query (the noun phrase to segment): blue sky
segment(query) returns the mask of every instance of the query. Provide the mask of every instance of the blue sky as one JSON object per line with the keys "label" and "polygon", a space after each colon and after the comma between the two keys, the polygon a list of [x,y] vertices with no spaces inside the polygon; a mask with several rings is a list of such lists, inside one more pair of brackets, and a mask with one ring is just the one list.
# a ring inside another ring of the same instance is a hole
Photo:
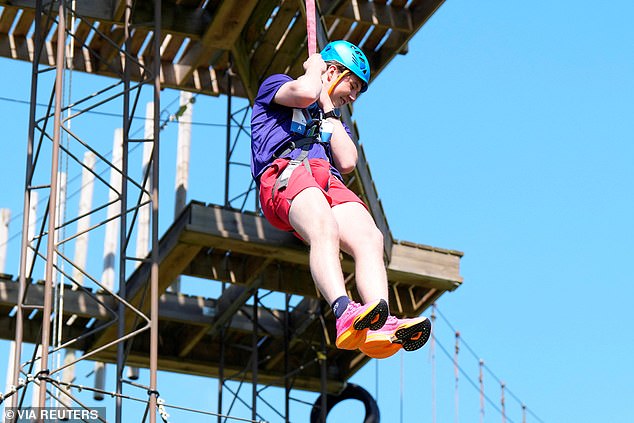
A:
{"label": "blue sky", "polygon": [[[440,318],[434,330],[440,344],[453,354],[454,330],[459,330],[464,341],[494,374],[485,373],[486,396],[499,408],[499,378],[533,413],[526,422],[574,422],[632,422],[634,418],[629,402],[634,394],[633,377],[634,336],[628,325],[634,320],[630,303],[634,292],[630,272],[634,233],[633,157],[634,111],[634,4],[623,0],[601,3],[585,1],[484,1],[448,0],[410,42],[408,54],[395,59],[355,104],[354,113],[375,183],[395,238],[465,252],[460,268],[465,283],[454,292],[444,295],[437,305],[452,327]],[[378,397],[384,422],[432,422],[431,363],[428,346],[420,351],[369,364],[352,379]],[[21,211],[24,152],[28,107],[0,100],[6,138],[1,144],[3,160],[2,179],[19,181],[6,186],[0,198],[0,207],[10,207],[15,215]],[[224,131],[208,126],[194,127],[191,199],[221,203],[222,167],[218,152],[224,148]],[[168,402],[216,411],[216,380],[160,374],[161,392]],[[478,359],[463,345],[460,351],[459,421],[479,422],[479,395],[466,378],[478,382]],[[456,421],[454,368],[452,362],[436,348],[436,410],[438,423]],[[29,65],[1,62],[5,74],[18,75],[21,84],[1,80],[3,97],[28,100]],[[199,98],[194,110],[194,122],[224,123],[224,100]],[[357,403],[343,403],[330,414],[333,422],[350,422],[350,411],[361,412]],[[516,399],[506,393],[507,421],[523,421]],[[163,155],[169,157],[174,148],[174,127],[165,130]],[[485,404],[485,422],[502,421],[493,404]],[[163,225],[170,222],[172,210],[169,196],[163,195]],[[307,407],[293,402],[294,421],[306,421]],[[113,128],[120,120],[101,116],[90,124]],[[20,241],[12,241],[8,273],[16,273],[15,254]],[[168,173],[164,176],[165,193],[173,188],[173,177]],[[101,142],[112,143],[110,133],[93,135]],[[74,88],[94,79],[75,76]],[[184,386],[202,394],[193,397],[181,394]],[[277,417],[262,406],[263,416],[275,422]],[[163,101],[168,104],[177,95],[166,90]],[[5,342],[0,345],[0,359],[7,354]],[[236,415],[249,418],[250,412],[236,410]],[[19,230],[19,222],[12,222],[11,234]],[[311,403],[315,396],[297,393]],[[202,289],[191,281],[191,290]]]}

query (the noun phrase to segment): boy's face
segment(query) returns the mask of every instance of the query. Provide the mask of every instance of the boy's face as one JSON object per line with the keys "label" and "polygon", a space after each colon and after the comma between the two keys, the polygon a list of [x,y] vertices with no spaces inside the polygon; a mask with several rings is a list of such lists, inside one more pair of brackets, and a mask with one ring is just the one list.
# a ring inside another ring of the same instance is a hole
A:
{"label": "boy's face", "polygon": [[[363,86],[362,81],[355,75],[349,71],[343,71],[346,73],[340,79],[341,73],[335,66],[333,66],[327,71],[333,72],[330,89],[330,97],[334,106],[336,107],[340,107],[344,105],[355,101]],[[333,88],[332,84],[335,84]]]}

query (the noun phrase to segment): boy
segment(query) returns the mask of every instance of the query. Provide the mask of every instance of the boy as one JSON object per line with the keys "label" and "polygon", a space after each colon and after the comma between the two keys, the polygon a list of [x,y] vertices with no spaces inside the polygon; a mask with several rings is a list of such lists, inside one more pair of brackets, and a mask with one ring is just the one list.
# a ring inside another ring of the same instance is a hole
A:
{"label": "boy", "polygon": [[[357,150],[347,126],[341,122],[339,108],[356,100],[359,94],[366,91],[371,76],[367,58],[357,46],[342,40],[329,43],[320,54],[313,54],[303,64],[305,73],[294,81],[289,75],[270,75],[261,85],[254,103],[251,126],[252,134],[252,174],[258,185],[263,214],[271,224],[280,229],[293,232],[310,245],[309,266],[316,286],[331,306],[337,321],[337,348],[359,350],[374,358],[390,357],[402,347],[409,351],[422,347],[430,337],[431,325],[427,318],[399,319],[389,315],[387,277],[383,259],[383,237],[362,201],[344,185],[341,174],[352,173],[357,161]],[[351,255],[355,262],[356,286],[364,304],[355,303],[347,296],[339,256],[340,249]]]}

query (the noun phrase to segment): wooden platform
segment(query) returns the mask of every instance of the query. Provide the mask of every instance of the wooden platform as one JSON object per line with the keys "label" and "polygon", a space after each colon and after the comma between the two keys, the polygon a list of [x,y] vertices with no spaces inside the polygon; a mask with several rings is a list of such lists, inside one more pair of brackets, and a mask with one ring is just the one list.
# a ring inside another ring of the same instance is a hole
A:
{"label": "wooden platform", "polygon": [[[226,73],[231,66],[239,78],[232,86],[235,94],[252,100],[263,76],[280,72],[299,75],[307,54],[304,0],[246,0],[234,1],[212,0],[162,0],[161,57],[163,86],[218,96],[227,93]],[[368,55],[374,76],[381,73],[394,56],[407,50],[407,42],[445,0],[316,0],[329,39],[345,39],[359,45]],[[122,74],[121,58],[116,52],[124,44],[123,27],[125,0],[78,0],[75,12],[78,21],[75,31],[74,70],[120,78]],[[0,56],[27,61],[33,61],[33,31],[35,0],[0,0]],[[139,63],[150,63],[152,55],[153,23],[154,19],[153,0],[135,0],[132,12],[131,53],[136,56]],[[57,21],[52,20],[47,25],[46,47],[39,62],[45,65],[54,65]],[[57,2],[53,1],[51,10],[51,18],[56,19]],[[138,79],[142,72],[138,69],[132,73]]]}
{"label": "wooden platform", "polygon": [[[204,298],[166,293],[161,298],[159,326],[160,330],[159,367],[163,370],[207,376],[217,376],[220,362],[220,329],[225,326],[225,377],[235,372],[243,371],[250,358],[253,328],[253,306],[244,304],[256,289],[300,294],[304,298],[289,311],[289,365],[295,371],[294,388],[320,391],[320,374],[318,360],[323,331],[319,316],[324,315],[329,389],[335,391],[367,362],[368,358],[359,352],[338,350],[334,345],[334,319],[325,303],[319,299],[308,269],[307,247],[290,234],[276,230],[261,217],[194,202],[189,205],[160,240],[160,286],[163,291],[178,274],[231,283],[219,298]],[[397,242],[393,247],[392,259],[388,266],[392,312],[397,315],[418,315],[442,294],[459,286],[462,280],[459,273],[461,253],[404,242]],[[284,302],[275,309],[258,308],[259,355],[262,360],[257,372],[260,383],[283,386],[284,380]],[[90,318],[99,319],[95,327],[112,319],[118,307],[110,296],[66,289],[65,297],[66,315],[78,314],[78,318],[65,334],[70,338],[86,332],[85,325]],[[12,340],[15,321],[7,315],[17,300],[17,283],[6,278],[0,282],[0,337]],[[149,282],[149,266],[143,264],[130,277],[127,284],[130,302],[147,312],[147,303],[141,300]],[[135,338],[127,364],[147,367],[148,332]],[[114,339],[116,333],[114,325],[82,341],[79,349],[86,351]],[[357,295],[353,288],[354,270],[352,259],[344,256],[341,261],[353,296]],[[38,338],[39,322],[36,318],[27,322],[24,339],[34,343]],[[31,284],[27,304],[42,304],[42,285]],[[94,357],[112,363],[116,357],[113,349]],[[126,314],[126,322],[133,322],[132,312]]]}

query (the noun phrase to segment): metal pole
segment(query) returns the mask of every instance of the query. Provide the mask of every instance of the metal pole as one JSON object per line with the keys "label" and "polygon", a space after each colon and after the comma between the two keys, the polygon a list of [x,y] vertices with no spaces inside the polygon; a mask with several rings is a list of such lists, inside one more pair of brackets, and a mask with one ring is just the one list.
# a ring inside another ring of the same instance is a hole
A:
{"label": "metal pole", "polygon": [[284,331],[284,375],[285,397],[285,422],[289,423],[290,409],[290,382],[288,377],[290,369],[289,357],[290,337],[290,329],[289,325],[290,315],[289,309],[291,295],[286,292],[285,297]]}
{"label": "metal pole", "polygon": [[[56,64],[55,97],[52,159],[51,170],[51,183],[49,199],[49,213],[45,276],[44,301],[42,324],[42,351],[41,362],[42,372],[46,375],[48,371],[48,352],[50,341],[50,331],[52,303],[53,265],[55,245],[55,233],[58,173],[58,168],[60,145],[61,112],[63,89],[63,80],[66,33],[65,18],[65,2],[59,2],[58,16]],[[39,406],[44,408],[46,401],[46,379],[41,379],[40,384]]]}
{"label": "metal pole", "polygon": [[161,66],[160,59],[161,29],[161,0],[154,0],[154,56],[153,67],[154,89],[154,134],[152,158],[152,232],[151,283],[150,326],[150,396],[149,400],[150,418],[150,423],[156,423],[157,390],[158,350],[158,335],[159,273],[158,229],[159,208],[159,171],[160,103],[160,70]]}
{"label": "metal pole", "polygon": [[[126,0],[126,5],[124,13],[124,47],[125,51],[122,57],[124,74],[123,111],[123,121],[121,175],[121,182],[119,240],[119,294],[123,299],[127,299],[126,288],[126,267],[127,233],[127,207],[128,191],[127,186],[129,142],[130,120],[130,72],[128,58],[130,44],[130,13],[131,7],[130,0]],[[122,379],[125,366],[125,350],[126,342],[118,342],[117,350],[116,393],[121,395],[123,391]],[[118,339],[125,337],[125,307],[119,303],[118,312]],[[116,423],[122,423],[122,396],[117,394],[115,417]]]}
{"label": "metal pole", "polygon": [[8,230],[11,212],[10,213],[10,209],[6,209],[2,208],[4,209],[0,209],[0,273],[5,273],[6,257],[7,246],[8,240]]}
{"label": "metal pole", "polygon": [[229,53],[229,67],[227,71],[227,103],[226,126],[226,153],[225,176],[225,193],[224,204],[227,208],[229,205],[229,190],[231,151],[231,140],[232,94],[232,83],[231,60],[231,53]]}
{"label": "metal pole", "polygon": [[258,300],[259,302],[258,290],[256,289],[253,296],[253,318],[252,357],[252,420],[257,420],[257,391],[258,369],[258,361],[259,359],[258,352]]}
{"label": "metal pole", "polygon": [[[35,38],[34,55],[32,65],[29,122],[27,145],[27,154],[24,199],[19,276],[19,291],[16,315],[15,341],[13,345],[13,367],[11,384],[17,387],[19,376],[24,325],[23,320],[23,301],[26,290],[26,273],[29,241],[28,230],[29,219],[31,206],[30,189],[33,172],[33,152],[35,128],[35,119],[37,99],[38,68],[42,46],[42,30],[41,26],[42,0],[36,0],[35,23]],[[18,406],[18,395],[12,395],[9,405],[14,408]]]}
{"label": "metal pole", "polygon": [[[150,205],[148,202],[151,198],[145,191],[141,197],[141,202],[148,204],[143,204],[139,209],[137,229],[136,250],[136,257],[141,258],[146,258],[148,254],[150,239],[149,241],[150,223]],[[151,157],[153,144],[147,141],[153,139],[154,123],[154,107],[153,102],[149,102],[146,106],[146,118],[144,128],[144,138],[142,160],[143,190],[149,192],[150,181],[144,178],[151,163]],[[135,367],[128,367],[128,378],[136,381],[139,377],[139,368]],[[136,263],[137,268],[141,263],[140,261]]]}
{"label": "metal pole", "polygon": [[218,412],[217,422],[222,423],[223,405],[223,392],[224,376],[225,354],[225,331],[224,327],[219,331],[220,341],[220,346],[219,344],[220,352],[219,362],[218,385],[218,407],[217,414]]}

